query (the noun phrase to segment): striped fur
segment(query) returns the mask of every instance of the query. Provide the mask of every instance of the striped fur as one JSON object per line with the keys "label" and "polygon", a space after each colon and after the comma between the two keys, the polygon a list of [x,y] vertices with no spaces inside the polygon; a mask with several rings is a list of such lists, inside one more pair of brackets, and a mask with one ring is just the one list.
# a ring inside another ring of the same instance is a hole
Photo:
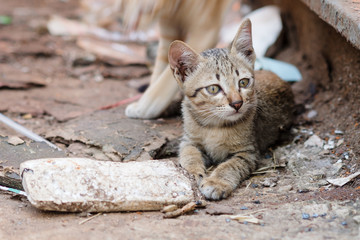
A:
{"label": "striped fur", "polygon": [[[229,49],[213,49],[197,54],[195,50],[184,43],[177,41],[172,44],[169,51],[169,61],[175,77],[185,96],[183,102],[184,134],[180,147],[180,164],[196,177],[200,190],[207,199],[216,200],[228,197],[234,189],[256,169],[258,159],[263,152],[278,139],[280,132],[290,127],[292,120],[293,96],[289,85],[271,72],[262,71],[254,72],[255,55],[252,47],[251,32],[251,24],[249,20],[245,20],[241,26],[232,44]],[[222,90],[214,94],[211,90],[210,86],[217,86]],[[216,166],[212,172],[206,172],[210,166]],[[246,81],[246,86],[241,85],[240,80]]]}

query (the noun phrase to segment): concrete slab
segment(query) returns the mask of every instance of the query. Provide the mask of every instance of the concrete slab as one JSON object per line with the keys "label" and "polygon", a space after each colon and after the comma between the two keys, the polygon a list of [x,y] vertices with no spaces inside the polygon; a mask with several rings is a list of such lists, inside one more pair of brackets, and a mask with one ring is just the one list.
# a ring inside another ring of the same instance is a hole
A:
{"label": "concrete slab", "polygon": [[23,185],[25,190],[32,205],[42,210],[76,212],[97,212],[161,210],[164,206],[174,204],[179,206],[187,204],[194,199],[194,193],[192,189],[192,183],[183,170],[170,161],[158,161],[152,160],[148,161],[120,163],[105,161],[99,161],[82,158],[49,158],[28,161],[21,164],[21,171]]}
{"label": "concrete slab", "polygon": [[300,0],[303,2],[322,19],[326,22],[332,26],[350,42],[356,47],[360,49],[360,0],[321,0],[323,1],[315,0]]}

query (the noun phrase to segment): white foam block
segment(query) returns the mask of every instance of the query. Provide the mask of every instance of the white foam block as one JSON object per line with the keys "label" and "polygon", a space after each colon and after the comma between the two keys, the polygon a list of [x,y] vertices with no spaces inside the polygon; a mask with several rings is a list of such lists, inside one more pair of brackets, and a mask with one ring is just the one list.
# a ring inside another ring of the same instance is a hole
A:
{"label": "white foam block", "polygon": [[159,210],[169,204],[184,205],[193,200],[194,200],[194,193],[191,186],[191,182],[182,169],[178,167],[171,161],[159,161],[153,160],[137,162],[128,162],[124,163],[120,162],[99,161],[83,158],[51,158],[26,161],[20,165],[23,186],[32,205],[41,210],[76,212],[144,211],[149,210]]}

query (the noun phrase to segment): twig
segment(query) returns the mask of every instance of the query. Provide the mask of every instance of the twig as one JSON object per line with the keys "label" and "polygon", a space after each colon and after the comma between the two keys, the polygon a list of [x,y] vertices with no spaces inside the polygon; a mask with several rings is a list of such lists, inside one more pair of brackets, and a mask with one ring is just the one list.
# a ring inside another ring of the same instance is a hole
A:
{"label": "twig", "polygon": [[188,212],[195,210],[195,208],[200,207],[204,207],[206,206],[206,202],[198,201],[194,202],[191,202],[187,204],[183,207],[174,211],[165,213],[163,217],[166,218],[175,218]]}
{"label": "twig", "polygon": [[263,171],[259,171],[253,172],[250,174],[255,175],[267,173],[273,173],[277,171],[274,170],[267,170]]}
{"label": "twig", "polygon": [[103,213],[97,213],[97,214],[83,220],[79,222],[79,225],[83,224],[95,218],[96,217],[101,215]]}
{"label": "twig", "polygon": [[275,171],[276,168],[282,168],[287,166],[285,164],[281,164],[279,165],[267,166],[257,169],[254,173],[253,171],[252,175],[260,174],[264,173],[271,172]]}

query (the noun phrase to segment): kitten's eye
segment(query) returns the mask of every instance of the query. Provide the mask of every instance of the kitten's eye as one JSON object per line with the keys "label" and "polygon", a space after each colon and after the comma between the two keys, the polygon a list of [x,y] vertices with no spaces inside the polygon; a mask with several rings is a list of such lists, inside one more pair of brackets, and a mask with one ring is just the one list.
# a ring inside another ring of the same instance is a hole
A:
{"label": "kitten's eye", "polygon": [[220,86],[216,85],[212,85],[207,87],[206,88],[206,89],[210,94],[215,95],[220,92],[221,89]]}
{"label": "kitten's eye", "polygon": [[249,79],[245,78],[244,78],[240,80],[239,81],[239,86],[240,88],[244,88],[248,86],[249,82]]}

